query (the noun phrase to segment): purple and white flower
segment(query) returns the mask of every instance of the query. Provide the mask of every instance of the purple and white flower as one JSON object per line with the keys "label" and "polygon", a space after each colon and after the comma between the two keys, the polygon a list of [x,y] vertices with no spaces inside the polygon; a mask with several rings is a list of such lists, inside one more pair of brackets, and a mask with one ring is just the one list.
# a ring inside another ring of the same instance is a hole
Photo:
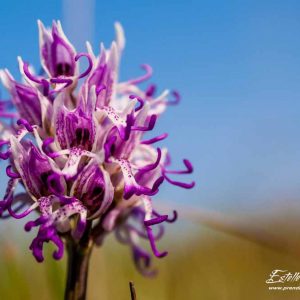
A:
{"label": "purple and white flower", "polygon": [[[10,216],[19,219],[38,211],[38,217],[26,223],[25,230],[29,231],[36,227],[38,231],[29,248],[38,262],[43,261],[43,244],[49,242],[55,243],[57,249],[53,254],[54,259],[60,259],[64,252],[64,239],[67,235],[75,241],[79,241],[87,228],[94,243],[100,245],[108,233],[115,232],[118,241],[130,245],[135,265],[143,273],[151,276],[154,272],[151,266],[151,253],[140,246],[140,239],[148,239],[153,253],[156,257],[164,257],[168,252],[159,250],[156,243],[164,234],[163,223],[173,223],[178,216],[175,210],[171,216],[159,214],[153,207],[151,197],[157,194],[161,185],[164,181],[188,190],[194,186],[194,182],[188,183],[175,180],[173,176],[193,173],[193,167],[187,159],[183,160],[184,170],[175,171],[170,169],[170,156],[166,148],[155,147],[156,143],[165,140],[168,135],[164,133],[151,138],[144,138],[145,133],[152,131],[159,117],[169,105],[176,105],[180,99],[178,92],[171,92],[167,90],[156,96],[156,85],[150,85],[143,91],[138,85],[151,77],[153,69],[148,65],[142,65],[145,75],[122,82],[118,81],[119,66],[125,43],[123,30],[120,24],[116,24],[116,39],[107,50],[101,43],[99,56],[95,55],[90,44],[87,44],[87,53],[77,53],[63,32],[60,22],[53,22],[52,29],[47,29],[39,20],[40,56],[44,75],[36,75],[31,66],[19,57],[19,64],[24,83],[18,83],[6,69],[0,71],[0,79],[12,98],[9,101],[0,101],[0,118],[11,118],[11,125],[7,122],[0,123],[0,158],[9,162],[5,172],[9,178],[5,195],[0,204],[0,212],[3,219]],[[81,72],[79,66],[80,59],[87,59],[88,67]],[[16,186],[21,186],[25,192],[16,195]],[[79,86],[79,80],[83,78],[83,83]],[[15,110],[11,110],[12,104]]]}

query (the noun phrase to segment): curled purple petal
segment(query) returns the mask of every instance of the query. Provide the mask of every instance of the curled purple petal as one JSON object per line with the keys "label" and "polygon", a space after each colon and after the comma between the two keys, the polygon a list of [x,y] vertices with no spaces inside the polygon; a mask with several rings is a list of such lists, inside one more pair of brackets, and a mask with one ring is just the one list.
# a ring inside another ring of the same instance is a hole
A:
{"label": "curled purple petal", "polygon": [[64,251],[64,244],[62,240],[56,235],[55,234],[52,238],[52,242],[57,246],[57,251],[56,249],[53,253],[53,258],[57,260],[59,260],[63,257]]}
{"label": "curled purple petal", "polygon": [[88,63],[89,65],[87,69],[81,74],[77,77],[80,78],[82,78],[88,75],[91,71],[93,67],[93,63],[91,58],[89,54],[87,53],[80,53],[75,56],[75,61],[77,61],[82,57],[86,57],[88,59]]}
{"label": "curled purple petal", "polygon": [[9,178],[13,178],[15,179],[20,178],[20,175],[12,171],[12,166],[10,165],[8,165],[6,169],[6,172],[7,176],[11,177]]}
{"label": "curled purple petal", "polygon": [[23,65],[23,69],[24,73],[27,77],[30,80],[36,83],[41,84],[42,84],[42,80],[39,78],[31,74],[31,72],[29,70],[29,64],[26,62],[24,62]]}
{"label": "curled purple petal", "polygon": [[0,159],[5,160],[6,160],[10,157],[11,153],[11,152],[12,151],[8,150],[5,152],[0,152]]}
{"label": "curled purple petal", "polygon": [[23,62],[23,71],[26,77],[31,81],[35,83],[36,83],[41,86],[43,90],[43,94],[44,96],[48,96],[49,92],[50,86],[49,82],[45,79],[40,77],[38,77],[32,74],[31,73],[29,70],[29,64],[25,62]]}
{"label": "curled purple petal", "polygon": [[168,136],[167,132],[166,134],[165,132],[164,134],[157,136],[153,138],[147,140],[143,140],[141,143],[142,144],[148,145],[158,142],[167,138]]}
{"label": "curled purple petal", "polygon": [[144,223],[146,226],[150,226],[154,225],[159,224],[166,221],[168,219],[168,215],[161,215],[157,217],[149,220],[145,220]]}
{"label": "curled purple petal", "polygon": [[182,188],[189,189],[193,188],[195,186],[195,182],[193,180],[191,183],[187,183],[171,180],[168,176],[164,175],[164,177],[167,181],[173,185],[178,186]]}
{"label": "curled purple petal", "polygon": [[11,199],[8,204],[7,209],[9,213],[12,217],[16,219],[20,219],[25,217],[31,213],[31,212],[37,208],[38,204],[36,203],[35,203],[23,212],[19,214],[16,213],[12,208],[13,197],[11,197]]}
{"label": "curled purple petal", "polygon": [[186,170],[178,171],[174,171],[166,170],[165,168],[164,172],[170,174],[191,174],[193,171],[193,167],[190,161],[186,159],[183,160],[183,161],[186,168]]}
{"label": "curled purple petal", "polygon": [[135,121],[133,116],[132,114],[128,114],[126,118],[126,126],[123,132],[122,130],[120,135],[123,140],[126,141],[129,139],[130,133],[133,125]]}
{"label": "curled purple petal", "polygon": [[152,195],[156,194],[158,191],[159,186],[164,182],[164,176],[162,176],[158,178],[154,183],[152,189]]}
{"label": "curled purple petal", "polygon": [[37,262],[41,262],[44,260],[43,251],[43,245],[46,241],[47,243],[51,241],[57,246],[57,251],[56,249],[53,253],[53,258],[58,259],[62,258],[64,250],[64,245],[62,241],[58,235],[57,234],[53,226],[48,227],[46,226],[41,226],[37,236],[32,242],[30,246],[30,250],[31,249],[33,254],[37,261]]}
{"label": "curled purple petal", "polygon": [[142,66],[141,64],[141,68],[145,70],[146,72],[146,74],[138,78],[129,80],[128,83],[133,84],[138,84],[143,82],[144,81],[149,80],[147,79],[151,78],[153,71],[151,66],[147,64],[143,64]]}
{"label": "curled purple petal", "polygon": [[[25,202],[21,202],[18,206],[14,208],[14,212],[16,213],[18,212],[26,206],[28,204]],[[1,214],[0,212],[0,215],[1,219],[7,219],[12,217],[9,213],[9,212],[6,214]],[[0,204],[0,211],[1,213],[2,208]]]}
{"label": "curled purple petal", "polygon": [[145,92],[146,96],[148,97],[152,97],[156,92],[157,87],[156,86],[155,84],[150,84],[152,85],[149,85]]}
{"label": "curled purple petal", "polygon": [[169,105],[177,105],[179,104],[181,100],[181,96],[178,91],[173,91],[172,94],[174,97],[174,99],[173,100],[169,100],[167,103]]}
{"label": "curled purple petal", "polygon": [[135,177],[138,181],[142,176],[148,172],[149,172],[155,169],[159,166],[161,159],[162,154],[161,153],[161,149],[159,148],[157,148],[157,158],[155,162],[151,164],[149,164],[145,166],[140,168],[135,176]]}
{"label": "curled purple petal", "polygon": [[34,227],[36,227],[46,223],[48,219],[44,216],[42,216],[40,217],[34,221],[30,221],[26,223],[24,227],[25,231],[29,232]]}
{"label": "curled purple petal", "polygon": [[[183,161],[186,168],[186,170],[174,171],[172,171],[165,169],[163,171],[164,176],[167,181],[172,184],[186,189],[190,189],[194,187],[195,186],[195,182],[187,183],[182,182],[173,180],[169,178],[166,174],[189,174],[193,172],[193,167],[189,160],[185,159]],[[166,163],[169,164],[169,163],[170,162]]]}
{"label": "curled purple petal", "polygon": [[165,257],[168,253],[167,251],[161,252],[158,251],[155,243],[155,239],[152,231],[152,228],[148,226],[146,226],[146,229],[148,236],[151,247],[153,253],[156,257],[161,258]]}
{"label": "curled purple petal", "polygon": [[65,89],[71,85],[72,85],[73,81],[72,79],[68,78],[51,78],[50,81],[51,83],[58,84],[65,84],[64,86],[57,90],[52,90],[50,94],[53,95],[54,93],[58,93]]}
{"label": "curled purple petal", "polygon": [[55,153],[50,152],[48,148],[48,146],[54,142],[54,138],[51,137],[47,137],[49,138],[44,139],[42,145],[42,149],[46,155],[47,155],[52,158],[56,158],[58,155]]}
{"label": "curled purple petal", "polygon": [[[178,217],[178,214],[176,210],[173,211],[173,216],[170,218],[168,215],[167,218],[165,221],[169,223],[172,223],[176,221]],[[153,211],[153,215],[157,216],[158,217],[162,216],[161,215],[155,211]]]}
{"label": "curled purple petal", "polygon": [[133,255],[133,259],[136,267],[139,272],[143,275],[148,277],[152,277],[156,275],[156,270],[151,270],[151,256],[145,251],[141,248],[137,246],[133,246],[132,249]]}
{"label": "curled purple petal", "polygon": [[138,170],[142,173],[149,172],[150,170],[154,170],[159,164],[161,159],[161,149],[159,148],[157,148],[157,158],[155,162],[146,166],[143,167]]}
{"label": "curled purple petal", "polygon": [[126,120],[119,115],[112,107],[102,107],[101,109],[106,115],[110,121],[114,124],[118,131],[119,135],[122,140],[126,141],[128,140],[135,121],[135,120],[134,116],[132,112],[126,115]]}
{"label": "curled purple petal", "polygon": [[123,196],[125,200],[127,200],[133,196],[135,194],[138,196],[142,195],[146,195],[151,196],[155,195],[158,191],[159,186],[161,185],[164,180],[164,177],[162,176],[155,180],[153,184],[152,188],[145,187],[138,184],[132,172],[131,165],[127,160],[121,159],[116,159],[118,160],[114,160],[114,162],[119,164],[121,168],[123,174],[124,180],[124,189]]}
{"label": "curled purple petal", "polygon": [[142,109],[144,105],[144,100],[140,97],[135,95],[131,95],[130,94],[129,99],[137,99],[139,103],[139,106],[136,108],[135,109],[136,112]]}
{"label": "curled purple petal", "polygon": [[18,179],[10,178],[8,182],[3,200],[0,201],[0,216],[2,216],[3,212],[6,211],[11,204],[13,199],[13,194],[15,189],[17,185],[19,180]]}
{"label": "curled purple petal", "polygon": [[29,123],[27,120],[21,118],[21,120],[20,118],[17,122],[17,124],[21,126],[21,125],[25,127],[28,131],[29,132],[33,132],[33,128]]}
{"label": "curled purple petal", "polygon": [[157,115],[153,114],[155,115],[151,115],[148,125],[149,126],[134,126],[133,125],[132,130],[141,131],[151,131],[154,127],[157,119]]}

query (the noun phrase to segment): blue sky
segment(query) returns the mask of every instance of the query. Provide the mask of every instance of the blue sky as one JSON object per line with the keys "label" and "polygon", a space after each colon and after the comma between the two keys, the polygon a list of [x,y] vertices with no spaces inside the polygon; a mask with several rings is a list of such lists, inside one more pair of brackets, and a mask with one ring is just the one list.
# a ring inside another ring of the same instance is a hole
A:
{"label": "blue sky", "polygon": [[201,1],[145,1],[84,1],[74,0],[56,1],[11,1],[1,3],[0,20],[1,39],[0,56],[0,67],[8,67],[16,75],[16,58],[18,54],[38,67],[38,41],[36,20],[40,19],[50,26],[52,19],[61,19],[70,38],[81,51],[85,39],[90,39],[96,48],[102,40],[107,46],[113,38],[113,22],[119,20],[125,28],[127,44],[122,63],[121,78],[125,79],[140,74],[139,64],[150,63],[155,71],[152,82],[156,82],[161,89],[168,87],[178,89],[184,96],[181,106],[170,108],[159,124],[157,132],[169,132],[171,137],[165,142],[173,155],[174,166],[180,166],[180,158],[190,158],[196,167],[194,177],[198,186],[192,191],[183,191],[166,184],[161,197],[179,202],[217,209],[236,210],[267,209],[275,201],[296,198],[300,192],[300,141],[299,137],[300,97],[300,37],[300,1],[224,1],[219,0]]}

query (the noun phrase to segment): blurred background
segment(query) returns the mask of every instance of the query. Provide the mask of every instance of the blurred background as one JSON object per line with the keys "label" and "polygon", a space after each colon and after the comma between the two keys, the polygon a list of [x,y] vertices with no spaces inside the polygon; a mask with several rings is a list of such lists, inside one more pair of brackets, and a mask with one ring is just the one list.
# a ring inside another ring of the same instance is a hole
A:
{"label": "blurred background", "polygon": [[[102,249],[95,249],[90,274],[89,299],[130,299],[128,281],[134,280],[139,299],[299,299],[300,292],[269,291],[265,282],[272,270],[279,269],[300,272],[299,196],[300,192],[300,140],[299,135],[300,99],[300,1],[257,0],[163,1],[111,1],[81,0],[23,1],[1,1],[0,20],[1,43],[0,52],[0,68],[7,67],[19,79],[16,56],[20,55],[39,69],[38,37],[36,20],[40,19],[50,26],[53,19],[60,19],[67,35],[78,51],[84,50],[85,41],[90,40],[97,53],[101,40],[108,47],[114,37],[113,23],[120,20],[125,30],[127,42],[121,66],[121,81],[141,74],[140,65],[147,62],[155,69],[151,82],[157,83],[160,89],[175,88],[181,92],[183,100],[179,106],[170,108],[158,123],[156,132],[169,132],[169,138],[165,143],[171,151],[174,168],[180,167],[182,158],[188,158],[194,163],[195,171],[191,177],[197,184],[193,190],[187,191],[165,184],[156,202],[166,212],[173,208],[179,209],[180,218],[176,226],[168,226],[166,238],[158,247],[169,249],[170,255],[162,261],[154,260],[160,272],[156,279],[144,279],[136,272],[131,261],[129,249],[116,243],[112,236]],[[0,221],[0,299],[61,299],[64,282],[65,262],[53,262],[50,255],[42,265],[36,263],[27,248],[34,233],[23,233],[22,222]],[[0,187],[3,195],[5,186],[5,164],[1,163]],[[1,88],[1,94],[5,97],[5,91]]]}

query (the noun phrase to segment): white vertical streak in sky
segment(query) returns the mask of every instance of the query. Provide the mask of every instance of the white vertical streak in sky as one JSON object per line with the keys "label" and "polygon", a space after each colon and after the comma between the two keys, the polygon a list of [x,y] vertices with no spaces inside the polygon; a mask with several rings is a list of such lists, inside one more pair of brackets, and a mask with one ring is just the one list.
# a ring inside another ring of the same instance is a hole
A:
{"label": "white vertical streak in sky", "polygon": [[87,40],[93,42],[94,35],[95,17],[95,0],[63,0],[63,27],[66,34],[78,51],[85,51],[85,43]]}

